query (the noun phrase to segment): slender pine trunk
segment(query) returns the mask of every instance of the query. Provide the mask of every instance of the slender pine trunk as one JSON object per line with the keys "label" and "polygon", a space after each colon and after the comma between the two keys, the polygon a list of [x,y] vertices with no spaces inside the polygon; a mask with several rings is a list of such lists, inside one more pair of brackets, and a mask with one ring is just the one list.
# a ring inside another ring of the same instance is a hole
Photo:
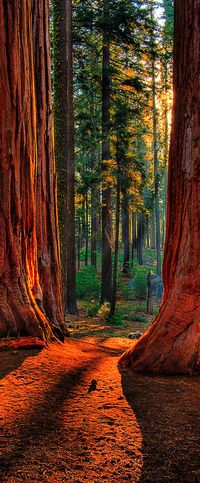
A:
{"label": "slender pine trunk", "polygon": [[149,238],[150,238],[149,233],[149,216],[147,213],[146,218],[146,245],[148,249],[150,247]]}
{"label": "slender pine trunk", "polygon": [[66,46],[67,68],[67,128],[66,132],[67,138],[67,169],[68,173],[67,182],[67,208],[66,212],[67,220],[67,225],[66,236],[67,242],[66,265],[66,287],[65,310],[66,313],[70,313],[76,315],[78,312],[76,298],[76,262],[75,239],[75,181],[74,158],[74,117],[73,94],[73,68],[72,45],[72,0],[66,0],[66,9],[67,13],[66,20]]}
{"label": "slender pine trunk", "polygon": [[169,132],[168,111],[167,93],[168,87],[168,76],[167,67],[167,63],[165,60],[164,69],[164,86],[165,98],[164,119],[164,164],[165,168],[164,171],[164,212],[163,216],[164,216],[163,230],[162,243],[162,247],[164,248],[166,220],[166,216],[167,196],[167,183],[168,171],[167,166],[168,162],[169,144]]}
{"label": "slender pine trunk", "polygon": [[[152,39],[152,103],[153,125],[153,149],[154,171],[154,189],[155,211],[155,215],[156,237],[156,244],[157,266],[157,274],[161,276],[161,264],[160,241],[160,219],[159,198],[159,175],[158,166],[159,168],[158,161],[158,134],[157,119],[156,96],[156,80],[155,75],[156,77],[155,68],[155,50],[154,39]],[[153,9],[151,9],[151,15],[153,20]]]}
{"label": "slender pine trunk", "polygon": [[[97,265],[97,241],[99,222],[98,224],[99,212],[99,194],[98,185],[96,180],[93,180],[92,186],[91,189],[91,263],[95,268]],[[99,163],[99,151],[98,153],[97,149],[92,160],[92,169],[96,171],[98,167]]]}
{"label": "slender pine trunk", "polygon": [[138,261],[139,265],[143,265],[143,214],[140,212],[139,211],[137,215],[138,221],[138,226],[137,241],[138,259]]}
{"label": "slender pine trunk", "polygon": [[113,274],[113,283],[112,296],[110,312],[110,317],[114,316],[116,306],[117,284],[118,261],[119,243],[119,237],[120,215],[120,178],[119,174],[120,169],[119,164],[119,156],[117,152],[117,168],[118,166],[117,173],[117,183],[116,204],[116,210],[115,231],[115,242],[114,253]]}
{"label": "slender pine trunk", "polygon": [[91,265],[93,265],[96,269],[97,263],[97,222],[96,203],[96,191],[97,190],[93,189],[91,191],[91,212],[92,210],[91,217]]}
{"label": "slender pine trunk", "polygon": [[126,190],[124,190],[122,194],[122,222],[123,242],[124,246],[123,261],[123,273],[127,273],[129,267],[130,255],[129,244],[130,246],[130,241],[129,236],[130,238],[130,233],[129,228],[130,230],[129,223],[129,204],[128,195]]}
{"label": "slender pine trunk", "polygon": [[132,240],[131,255],[132,261],[135,257],[135,254],[137,250],[137,216],[136,212],[133,212],[132,215]]}
{"label": "slender pine trunk", "polygon": [[150,215],[150,248],[152,249],[156,249],[156,239],[155,232],[156,234],[155,221],[155,213],[154,206]]}
{"label": "slender pine trunk", "polygon": [[89,223],[88,218],[89,214],[88,201],[88,190],[86,191],[85,202],[85,266],[89,265],[88,264],[88,260],[89,242]]}
{"label": "slender pine trunk", "polygon": [[53,0],[52,4],[53,6],[53,89],[54,93],[53,100],[54,122],[55,156],[58,179],[58,210],[61,252],[62,275],[63,293],[66,291],[65,283],[66,273],[66,256],[67,244],[66,233],[68,222],[66,218],[67,192],[67,153],[68,149],[66,128],[67,124],[67,69],[66,46],[66,38],[67,34],[66,29],[67,25],[66,12],[66,0]]}
{"label": "slender pine trunk", "polygon": [[103,179],[102,198],[102,272],[101,295],[101,302],[111,301],[112,293],[112,218],[112,211],[111,200],[112,190],[106,179],[107,168],[106,163],[110,158],[110,83],[110,50],[109,37],[106,31],[103,36],[103,51],[102,74],[102,133],[103,137],[102,148],[102,164],[104,181]]}
{"label": "slender pine trunk", "polygon": [[81,227],[80,214],[78,214],[78,228],[77,245],[77,257],[78,271],[80,268],[80,256],[81,240]]}

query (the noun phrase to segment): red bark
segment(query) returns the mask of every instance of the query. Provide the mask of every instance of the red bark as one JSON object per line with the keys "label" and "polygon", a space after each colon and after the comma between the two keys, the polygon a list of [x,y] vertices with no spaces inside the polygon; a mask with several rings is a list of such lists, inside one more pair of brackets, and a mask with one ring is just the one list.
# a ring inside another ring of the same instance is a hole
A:
{"label": "red bark", "polygon": [[0,148],[1,152],[0,175],[0,336],[32,335],[44,339],[50,339],[55,334],[62,337],[64,331],[61,297],[59,247],[57,224],[56,191],[56,183],[52,139],[51,75],[50,68],[48,18],[49,11],[48,0],[19,2],[16,0],[0,1],[0,43],[1,47],[0,68]]}
{"label": "red bark", "polygon": [[167,214],[167,227],[163,273],[165,288],[163,302],[159,314],[151,328],[140,340],[135,347],[122,356],[121,363],[130,366],[136,372],[150,372],[157,373],[161,372],[169,374],[177,373],[194,374],[200,372],[200,265],[199,261],[200,243],[200,113],[200,71],[199,67],[200,45],[199,21],[200,15],[200,0],[175,0],[175,37],[174,60],[174,100],[171,142],[169,160],[168,205]]}

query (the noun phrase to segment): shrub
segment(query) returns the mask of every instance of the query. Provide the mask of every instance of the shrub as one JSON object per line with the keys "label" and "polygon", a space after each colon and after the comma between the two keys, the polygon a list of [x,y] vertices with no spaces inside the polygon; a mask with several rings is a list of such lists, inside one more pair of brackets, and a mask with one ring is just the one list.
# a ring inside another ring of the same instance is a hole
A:
{"label": "shrub", "polygon": [[146,269],[142,267],[138,267],[136,271],[134,279],[135,285],[135,293],[137,298],[146,298],[147,292],[147,280]]}
{"label": "shrub", "polygon": [[144,316],[141,314],[136,314],[136,313],[132,316],[132,320],[139,321],[137,322],[147,323],[148,321],[148,319]]}
{"label": "shrub", "polygon": [[97,314],[100,307],[100,304],[97,302],[95,302],[93,303],[89,305],[88,304],[87,312],[87,316],[90,317],[95,317]]}
{"label": "shrub", "polygon": [[123,325],[123,322],[122,317],[120,313],[116,311],[114,315],[113,316],[109,318],[109,322],[114,325]]}
{"label": "shrub", "polygon": [[137,271],[139,266],[138,267],[138,263],[134,258],[131,262],[130,269],[130,275],[133,279],[135,276]]}
{"label": "shrub", "polygon": [[129,287],[128,283],[126,282],[122,284],[121,283],[120,291],[121,295],[124,300],[128,300],[132,298],[133,296],[133,289]]}
{"label": "shrub", "polygon": [[98,280],[95,268],[92,266],[84,266],[77,272],[76,277],[76,285],[77,297],[81,298],[85,298],[84,297],[89,299],[93,297],[98,297],[100,290],[100,281]]}
{"label": "shrub", "polygon": [[134,305],[134,311],[137,312],[146,312],[147,307],[146,302],[136,305]]}

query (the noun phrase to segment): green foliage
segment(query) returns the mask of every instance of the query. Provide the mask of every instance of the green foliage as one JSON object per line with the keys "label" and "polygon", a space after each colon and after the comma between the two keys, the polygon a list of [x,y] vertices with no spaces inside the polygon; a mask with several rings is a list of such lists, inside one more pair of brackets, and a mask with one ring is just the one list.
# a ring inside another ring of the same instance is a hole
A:
{"label": "green foliage", "polygon": [[135,321],[141,322],[144,323],[148,323],[148,319],[146,317],[139,313],[134,313],[132,316],[132,320]]}
{"label": "green foliage", "polygon": [[133,289],[131,289],[128,285],[127,281],[123,283],[120,287],[120,293],[121,297],[125,300],[130,300],[133,296]]}
{"label": "green foliage", "polygon": [[116,311],[114,315],[108,319],[111,324],[116,325],[122,326],[123,324],[122,316],[120,312],[118,311]]}
{"label": "green foliage", "polygon": [[135,277],[138,267],[138,263],[134,258],[131,262],[130,272],[130,276],[133,278]]}
{"label": "green foliage", "polygon": [[92,266],[84,266],[77,272],[76,277],[76,285],[77,297],[90,299],[93,297],[98,297],[100,290],[100,282],[98,279],[95,268]]}
{"label": "green foliage", "polygon": [[147,278],[146,269],[138,266],[134,279],[135,285],[135,294],[137,298],[146,298],[147,290]]}
{"label": "green foliage", "polygon": [[142,304],[138,304],[134,305],[134,311],[137,312],[145,312],[146,310],[146,303],[140,303]]}
{"label": "green foliage", "polygon": [[95,302],[91,303],[88,307],[87,312],[87,316],[90,317],[95,317],[97,314],[100,308],[100,304],[98,302]]}

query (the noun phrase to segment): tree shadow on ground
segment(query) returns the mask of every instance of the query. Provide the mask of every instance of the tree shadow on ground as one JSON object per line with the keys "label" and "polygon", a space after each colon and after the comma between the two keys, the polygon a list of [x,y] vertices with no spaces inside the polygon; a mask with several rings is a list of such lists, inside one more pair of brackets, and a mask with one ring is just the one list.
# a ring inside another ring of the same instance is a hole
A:
{"label": "tree shadow on ground", "polygon": [[109,345],[113,339],[109,337],[105,337],[99,338],[98,336],[98,340],[94,342],[90,341],[87,340],[87,344],[85,348],[83,346],[82,351],[85,352],[90,352],[90,348],[92,348],[92,350],[97,352],[97,353],[101,351],[105,354],[105,353],[109,356],[119,356],[123,354],[125,349],[124,347],[115,347],[111,344],[112,345]]}
{"label": "tree shadow on ground", "polygon": [[26,350],[24,349],[19,351],[17,350],[8,350],[2,351],[0,352],[1,358],[1,363],[0,380],[7,376],[10,372],[14,373],[23,363],[28,357],[34,357],[38,355],[43,349],[42,346],[41,348],[31,349],[33,348]]}
{"label": "tree shadow on ground", "polygon": [[[62,438],[62,421],[59,415],[63,414],[63,406],[66,405],[70,410],[70,405],[73,404],[73,392],[76,387],[80,385],[81,379],[94,363],[93,359],[91,362],[87,362],[83,365],[78,367],[73,372],[62,372],[58,377],[56,382],[51,388],[44,391],[42,402],[40,401],[33,407],[30,413],[26,412],[20,415],[19,420],[14,422],[15,432],[12,431],[13,423],[11,420],[11,432],[7,431],[5,435],[6,444],[1,452],[0,463],[1,473],[0,477],[3,481],[15,474],[15,469],[19,467],[22,460],[28,458],[29,453],[31,453],[31,459],[38,462],[43,450],[48,450],[51,454],[52,446],[55,455],[59,445],[61,445],[59,438]],[[98,364],[98,356],[94,362]],[[65,434],[64,437],[69,438],[69,434]]]}
{"label": "tree shadow on ground", "polygon": [[196,482],[200,481],[200,382],[199,378],[180,377],[151,377],[133,374],[130,370],[119,368],[121,375],[122,387],[124,395],[126,399],[136,416],[142,435],[143,440],[142,449],[144,460],[140,482],[163,482],[167,481],[178,482]]}

